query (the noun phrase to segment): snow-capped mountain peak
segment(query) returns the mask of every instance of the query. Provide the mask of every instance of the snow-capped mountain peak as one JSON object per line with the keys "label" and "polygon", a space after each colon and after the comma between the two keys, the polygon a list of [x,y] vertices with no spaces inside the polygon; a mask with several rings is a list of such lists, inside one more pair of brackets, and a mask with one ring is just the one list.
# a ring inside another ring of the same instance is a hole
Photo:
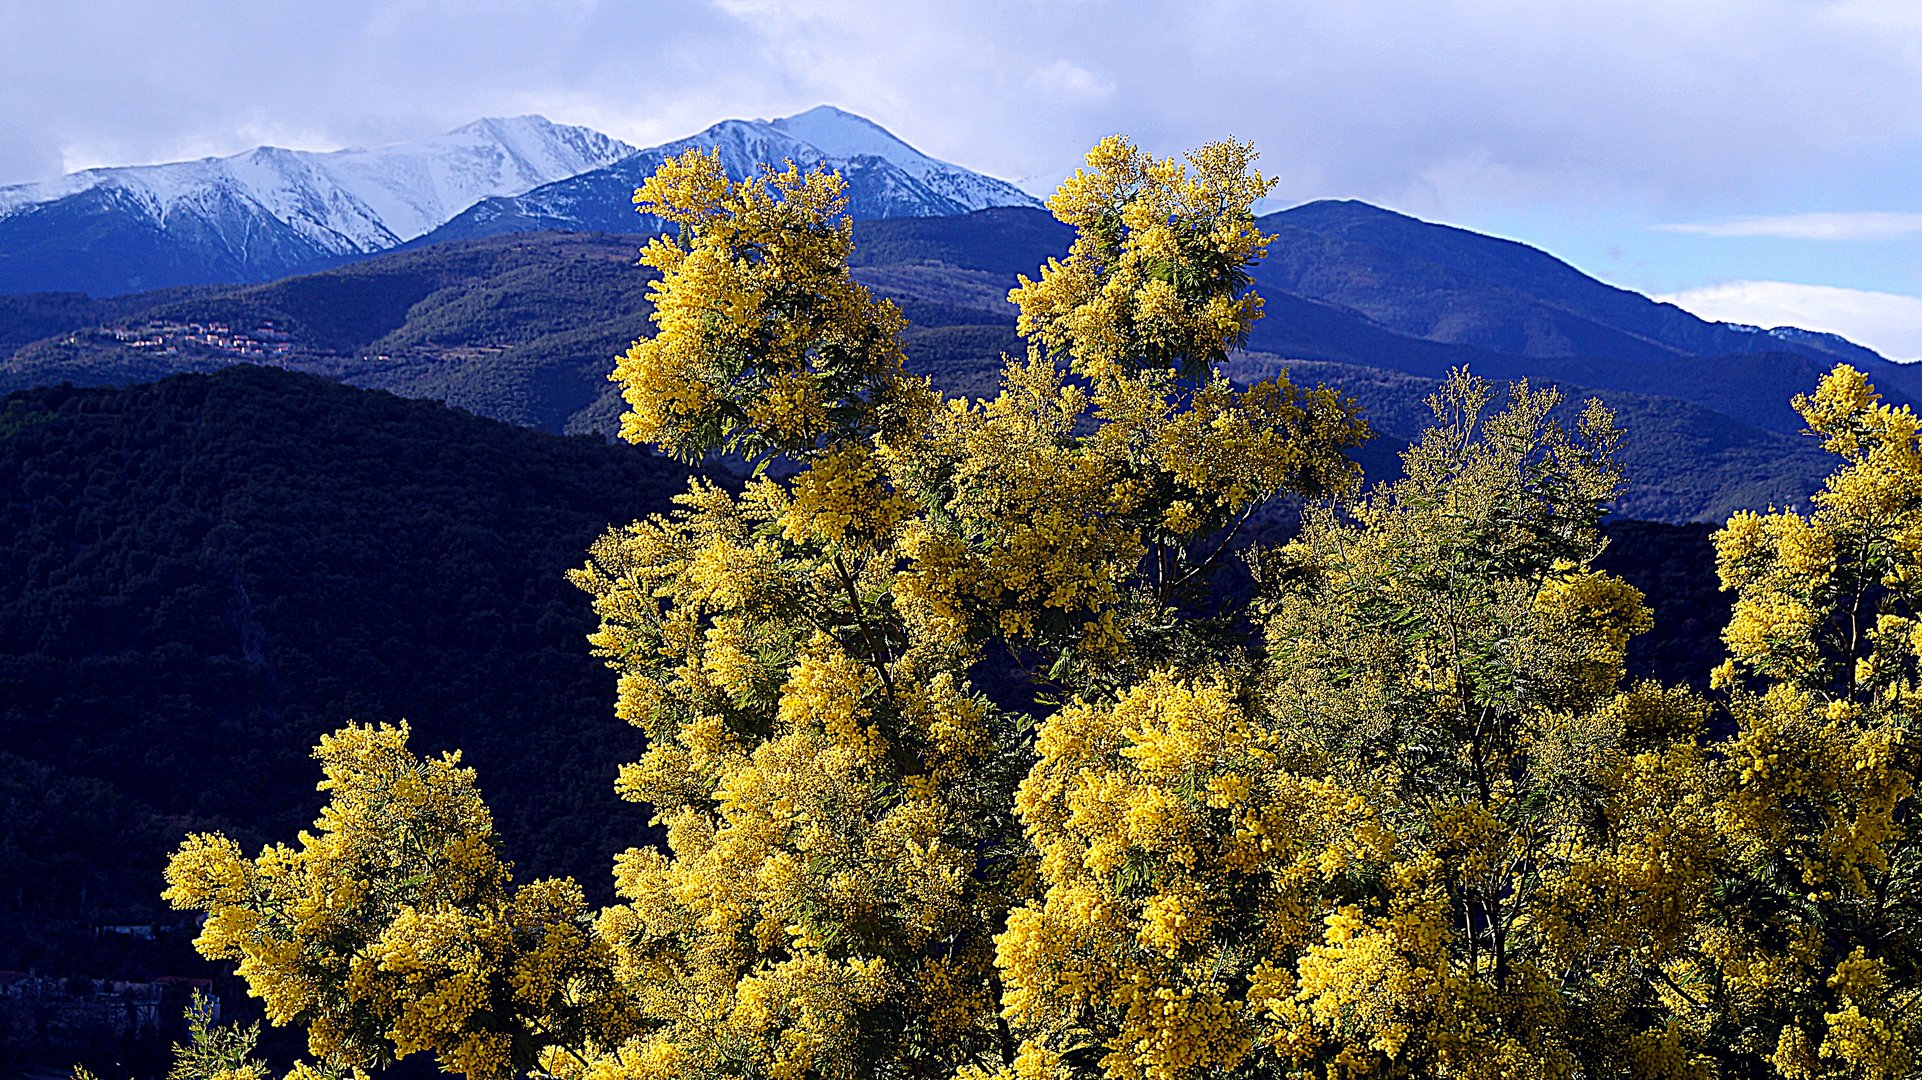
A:
{"label": "snow-capped mountain peak", "polygon": [[1012,185],[927,156],[870,120],[826,104],[795,115],[767,122],[770,127],[817,147],[826,158],[844,160],[871,157],[886,161],[933,192],[971,211],[1007,205],[1040,205],[1032,196]]}
{"label": "snow-capped mountain peak", "polygon": [[83,194],[144,213],[153,225],[166,230],[186,218],[199,220],[199,230],[226,237],[240,222],[254,222],[245,229],[281,229],[325,255],[363,254],[385,249],[428,232],[482,198],[516,194],[617,161],[633,152],[633,147],[589,129],[555,124],[539,116],[483,119],[421,142],[327,152],[296,151],[266,145],[227,157],[145,166],[91,169],[44,183],[0,187],[0,220]]}
{"label": "snow-capped mountain peak", "polygon": [[682,140],[642,151],[590,129],[557,124],[539,116],[487,117],[419,142],[317,153],[264,146],[232,156],[148,166],[95,169],[43,183],[0,187],[0,291],[77,289],[102,295],[177,284],[261,281],[413,243],[544,228],[636,232],[660,226],[633,213],[631,193],[666,157],[695,147],[717,149],[730,173],[743,178],[767,164],[834,168],[846,179],[850,214],[857,218],[954,215],[995,207],[1040,205],[1012,184],[928,157],[869,120],[827,105],[777,120],[727,120]]}
{"label": "snow-capped mountain peak", "polygon": [[695,149],[715,151],[729,174],[738,179],[789,161],[803,168],[830,167],[845,179],[850,214],[857,219],[954,215],[997,207],[1039,207],[1039,201],[1011,184],[927,156],[869,120],[827,105],[789,117],[772,120],[723,120],[694,135],[640,151],[613,165],[541,187],[518,197],[485,199],[427,237],[427,242],[545,229],[621,232],[645,231],[661,224],[635,215],[630,195],[665,159]]}
{"label": "snow-capped mountain peak", "polygon": [[341,188],[367,207],[393,240],[363,250],[383,248],[423,235],[481,199],[516,194],[620,160],[633,152],[633,147],[589,129],[555,124],[539,116],[482,119],[423,142],[368,150],[344,150],[320,156],[322,168],[336,179]]}
{"label": "snow-capped mountain peak", "polygon": [[878,157],[914,172],[942,164],[921,153],[872,121],[829,105],[821,105],[793,116],[763,122],[768,126],[816,147],[826,156],[836,158],[867,156]]}

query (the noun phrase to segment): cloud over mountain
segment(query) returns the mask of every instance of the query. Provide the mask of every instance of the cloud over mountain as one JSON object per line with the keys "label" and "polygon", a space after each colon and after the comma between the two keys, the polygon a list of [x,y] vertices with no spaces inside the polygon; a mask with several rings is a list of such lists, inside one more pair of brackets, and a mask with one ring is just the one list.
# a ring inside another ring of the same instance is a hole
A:
{"label": "cloud over mountain", "polygon": [[1658,297],[1705,318],[1768,327],[1786,325],[1844,335],[1899,361],[1922,361],[1922,297],[1867,290],[1774,281],[1735,281]]}
{"label": "cloud over mountain", "polygon": [[1796,214],[1745,217],[1723,222],[1666,224],[1658,227],[1661,231],[1723,237],[1766,237],[1788,239],[1862,241],[1884,240],[1922,234],[1922,213],[1894,212],[1813,212]]}

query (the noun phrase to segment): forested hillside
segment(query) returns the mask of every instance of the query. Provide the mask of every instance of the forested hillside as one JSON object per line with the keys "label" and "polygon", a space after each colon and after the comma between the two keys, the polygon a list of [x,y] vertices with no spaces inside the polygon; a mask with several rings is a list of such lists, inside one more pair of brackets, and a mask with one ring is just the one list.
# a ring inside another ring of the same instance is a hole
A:
{"label": "forested hillside", "polygon": [[[1708,329],[1709,324],[1589,279],[1532,248],[1386,215],[1413,238],[1319,234],[1315,206],[1262,219],[1282,236],[1255,274],[1267,311],[1233,370],[1250,375],[1291,364],[1360,398],[1388,440],[1366,454],[1384,464],[1427,420],[1422,401],[1444,372],[1463,363],[1487,377],[1556,383],[1573,395],[1599,394],[1622,415],[1630,433],[1626,452],[1636,481],[1620,507],[1630,516],[1673,521],[1718,521],[1734,508],[1791,503],[1808,495],[1823,470],[1787,400],[1819,378],[1835,357],[1816,349],[1699,356],[1687,348],[1765,347],[1776,339]],[[645,237],[578,233],[524,233],[408,249],[324,272],[246,288],[182,290],[102,301],[66,294],[0,298],[0,390],[55,384],[120,385],[244,362],[308,371],[351,384],[440,400],[476,413],[552,432],[611,434],[621,406],[605,376],[614,357],[648,330],[650,272],[634,263]],[[992,396],[1004,355],[1022,355],[1007,290],[1067,247],[1069,230],[1042,211],[1008,206],[955,217],[856,221],[852,261],[858,281],[898,303],[911,323],[904,339],[910,367],[953,395]],[[1522,296],[1513,277],[1538,264],[1561,268],[1542,297]],[[1559,341],[1564,349],[1634,340],[1636,347],[1618,355],[1540,355]],[[1511,341],[1491,328],[1511,316],[1540,330]],[[1454,321],[1420,322],[1436,305],[1451,306]],[[1879,378],[1892,401],[1908,400],[1885,370]],[[1590,340],[1555,320],[1598,326]],[[1520,270],[1480,251],[1484,245],[1518,262]],[[1505,342],[1529,355],[1496,351]],[[1360,287],[1381,276],[1389,286]]]}
{"label": "forested hillside", "polygon": [[124,390],[39,389],[0,403],[0,968],[102,976],[165,974],[184,963],[185,948],[93,936],[94,925],[172,923],[158,896],[163,853],[188,829],[216,825],[252,842],[307,826],[318,806],[308,749],[318,735],[347,721],[410,721],[422,746],[462,748],[499,808],[508,855],[532,874],[571,872],[596,890],[607,884],[606,855],[644,836],[646,817],[613,796],[614,765],[636,753],[636,735],[612,716],[613,675],[589,655],[584,638],[595,624],[584,598],[562,578],[606,526],[664,509],[688,473],[642,449],[561,438],[299,374],[244,366]]}

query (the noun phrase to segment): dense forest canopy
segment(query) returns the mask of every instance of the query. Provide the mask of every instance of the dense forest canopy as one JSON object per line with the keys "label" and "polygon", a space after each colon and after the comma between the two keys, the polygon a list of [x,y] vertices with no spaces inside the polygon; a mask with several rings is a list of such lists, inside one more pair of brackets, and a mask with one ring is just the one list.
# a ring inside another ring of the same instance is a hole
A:
{"label": "dense forest canopy", "polygon": [[606,707],[615,682],[581,647],[594,622],[562,575],[609,518],[665,510],[688,470],[638,449],[548,436],[421,403],[266,368],[241,367],[122,390],[52,388],[16,393],[0,410],[0,740],[0,969],[121,979],[197,973],[190,950],[95,934],[96,926],[172,923],[155,890],[167,851],[190,828],[218,827],[251,839],[288,833],[312,819],[311,743],[347,718],[410,718],[424,747],[462,746],[487,771],[509,854],[532,872],[580,874],[605,895],[606,851],[645,834],[645,821],[626,818],[611,791],[613,764],[639,743]]}

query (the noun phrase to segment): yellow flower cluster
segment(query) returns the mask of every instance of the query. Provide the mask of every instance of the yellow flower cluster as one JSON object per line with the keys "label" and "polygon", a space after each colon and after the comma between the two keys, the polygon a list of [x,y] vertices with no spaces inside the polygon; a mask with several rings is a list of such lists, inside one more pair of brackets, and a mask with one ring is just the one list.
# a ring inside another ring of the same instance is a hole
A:
{"label": "yellow flower cluster", "polygon": [[1004,1013],[1026,1036],[1025,1056],[1059,1058],[1087,1038],[1098,1039],[1104,1075],[1141,1080],[1169,1080],[1234,1071],[1262,1048],[1301,1042],[1300,1024],[1277,1023],[1278,1010],[1299,1021],[1292,992],[1279,1002],[1274,973],[1291,969],[1320,929],[1315,915],[1343,876],[1383,854],[1392,843],[1366,801],[1291,771],[1284,738],[1252,718],[1223,683],[1185,684],[1162,672],[1127,691],[1109,707],[1079,701],[1055,715],[1041,731],[1035,763],[1016,802],[1038,854],[1046,893],[1013,912],[999,941]]}
{"label": "yellow flower cluster", "polygon": [[530,1068],[546,1046],[617,1035],[631,1027],[629,1004],[613,988],[609,950],[585,930],[585,900],[573,882],[538,881],[515,889],[496,853],[490,816],[457,756],[418,760],[406,750],[407,727],[346,727],[323,739],[317,751],[332,798],[298,847],[272,846],[250,861],[224,836],[193,835],[168,864],[168,901],[210,914],[196,945],[208,957],[233,960],[274,1023],[305,1025],[310,1051],[321,1061],[362,1070],[418,1051],[434,1054],[444,1068],[473,1077],[507,1077]]}
{"label": "yellow flower cluster", "polygon": [[1005,911],[1010,860],[984,857],[1006,841],[992,807],[1010,800],[1013,777],[1002,759],[1006,721],[967,681],[974,650],[919,630],[895,595],[907,564],[899,535],[925,511],[900,491],[878,441],[836,443],[787,482],[757,481],[738,497],[699,483],[681,498],[682,512],[608,534],[575,580],[592,594],[603,623],[594,643],[622,673],[620,713],[649,734],[647,754],[621,772],[622,794],[651,806],[671,853],[633,849],[616,861],[620,903],[594,924],[650,1027],[585,1066],[550,1063],[565,1076],[716,1076],[746,1069],[774,1077],[860,1076],[877,1045],[903,1060],[938,1061],[948,1070],[999,1042],[991,990],[992,933]]}
{"label": "yellow flower cluster", "polygon": [[1086,167],[1064,182],[1048,204],[1057,217],[1079,230],[1065,260],[1049,260],[1036,282],[1024,276],[1009,298],[1020,307],[1019,332],[1057,355],[1071,357],[1074,372],[1098,382],[1160,366],[1202,372],[1243,341],[1262,310],[1260,297],[1250,290],[1246,267],[1264,256],[1269,238],[1254,226],[1249,208],[1273,186],[1253,168],[1253,146],[1226,140],[1192,151],[1184,161],[1156,159],[1118,136],[1105,139],[1088,153]]}
{"label": "yellow flower cluster", "polygon": [[631,410],[622,417],[621,435],[693,462],[716,448],[739,452],[760,466],[777,454],[804,459],[839,441],[918,428],[934,399],[930,389],[903,374],[899,337],[906,324],[892,302],[876,302],[849,274],[850,228],[841,178],[829,172],[804,173],[792,164],[736,184],[728,179],[716,152],[690,151],[665,163],[635,194],[636,208],[678,225],[679,235],[658,237],[646,246],[641,261],[661,274],[650,290],[656,334],[637,342],[611,372]]}

